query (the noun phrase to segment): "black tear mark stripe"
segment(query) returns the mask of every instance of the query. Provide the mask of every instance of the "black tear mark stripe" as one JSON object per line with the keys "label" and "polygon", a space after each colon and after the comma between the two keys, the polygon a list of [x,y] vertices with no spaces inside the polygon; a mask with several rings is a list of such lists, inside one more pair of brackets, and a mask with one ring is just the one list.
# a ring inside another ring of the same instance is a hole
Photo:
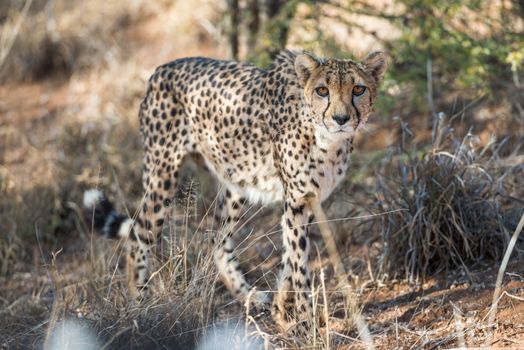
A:
{"label": "black tear mark stripe", "polygon": [[361,117],[360,112],[356,106],[355,107],[354,98],[353,96],[351,101],[352,105],[356,112],[357,116],[357,123],[356,127],[358,127],[361,121]]}
{"label": "black tear mark stripe", "polygon": [[323,118],[323,122],[325,126],[325,115],[328,110],[330,106],[330,98],[328,94],[328,103],[326,108],[323,112],[322,114]]}

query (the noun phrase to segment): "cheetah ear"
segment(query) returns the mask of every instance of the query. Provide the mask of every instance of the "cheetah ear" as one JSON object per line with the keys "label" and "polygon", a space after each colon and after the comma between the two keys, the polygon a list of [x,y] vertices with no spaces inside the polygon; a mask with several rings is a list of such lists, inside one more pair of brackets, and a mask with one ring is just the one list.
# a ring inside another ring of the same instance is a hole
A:
{"label": "cheetah ear", "polygon": [[363,61],[363,64],[366,69],[374,78],[377,84],[378,85],[382,83],[385,71],[387,67],[387,57],[385,53],[380,51],[376,51],[369,53]]}
{"label": "cheetah ear", "polygon": [[320,64],[319,60],[311,54],[305,52],[298,55],[295,60],[295,70],[298,76],[301,85],[304,87],[310,77],[312,73]]}

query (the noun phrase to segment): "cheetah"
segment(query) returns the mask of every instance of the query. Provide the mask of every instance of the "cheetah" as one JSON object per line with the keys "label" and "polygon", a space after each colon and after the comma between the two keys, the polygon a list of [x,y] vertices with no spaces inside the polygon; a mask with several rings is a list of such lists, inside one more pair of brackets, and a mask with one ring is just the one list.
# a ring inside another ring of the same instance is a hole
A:
{"label": "cheetah", "polygon": [[278,321],[285,320],[286,305],[294,305],[294,319],[302,320],[310,316],[312,311],[310,270],[308,266],[310,247],[306,226],[312,219],[311,200],[324,201],[345,176],[355,135],[365,126],[377,96],[377,90],[382,81],[388,63],[384,52],[373,52],[360,62],[348,59],[320,58],[310,53],[285,50],[279,53],[267,69],[237,62],[198,57],[179,59],[158,67],[149,80],[147,91],[139,110],[140,128],[143,139],[143,172],[144,202],[136,220],[118,213],[111,202],[98,190],[88,190],[84,196],[84,205],[93,216],[94,228],[112,238],[127,238],[129,249],[127,260],[127,273],[132,294],[142,295],[148,288],[151,248],[157,240],[176,189],[181,163],[187,154],[198,153],[223,186],[223,204],[220,215],[225,225],[216,242],[215,262],[223,283],[237,299],[244,300],[251,289],[242,272],[234,253],[233,228],[239,218],[243,202],[266,204],[283,201],[284,211],[281,221],[283,236],[283,252],[277,290],[273,298],[272,316]]}

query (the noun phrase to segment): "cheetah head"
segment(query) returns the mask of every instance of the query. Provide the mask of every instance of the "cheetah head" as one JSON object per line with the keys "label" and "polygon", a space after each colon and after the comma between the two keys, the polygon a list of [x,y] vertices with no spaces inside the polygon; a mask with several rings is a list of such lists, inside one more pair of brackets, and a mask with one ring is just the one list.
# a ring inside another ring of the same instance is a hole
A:
{"label": "cheetah head", "polygon": [[300,83],[304,90],[304,97],[312,118],[318,131],[328,138],[332,139],[347,138],[363,127],[366,123],[377,95],[377,89],[382,82],[387,63],[386,55],[381,52],[372,52],[360,63],[352,60],[320,59],[308,53],[302,53],[295,58],[295,69]]}

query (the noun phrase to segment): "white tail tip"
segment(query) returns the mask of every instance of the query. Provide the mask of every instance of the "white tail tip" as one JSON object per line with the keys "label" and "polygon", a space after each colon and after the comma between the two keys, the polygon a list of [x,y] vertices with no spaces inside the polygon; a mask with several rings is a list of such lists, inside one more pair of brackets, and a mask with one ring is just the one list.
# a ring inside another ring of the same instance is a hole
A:
{"label": "white tail tip", "polygon": [[100,190],[96,189],[91,189],[84,192],[83,200],[83,204],[85,208],[90,209],[92,209],[97,203],[101,201],[103,197],[103,193]]}

